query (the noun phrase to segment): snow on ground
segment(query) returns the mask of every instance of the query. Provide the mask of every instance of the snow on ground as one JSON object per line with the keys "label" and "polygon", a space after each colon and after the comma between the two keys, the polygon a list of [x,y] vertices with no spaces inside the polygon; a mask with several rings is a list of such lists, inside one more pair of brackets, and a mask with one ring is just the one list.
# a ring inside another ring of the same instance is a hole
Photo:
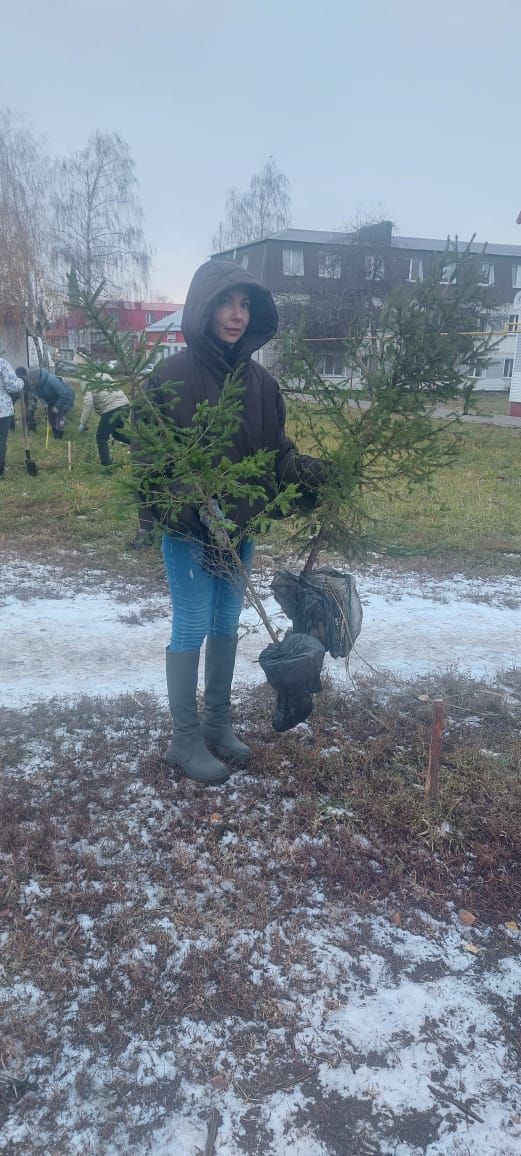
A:
{"label": "snow on ground", "polygon": [[[36,698],[76,694],[113,694],[143,690],[165,697],[163,653],[170,634],[170,609],[167,594],[145,596],[129,586],[126,598],[93,570],[88,572],[84,590],[77,590],[77,580],[57,579],[51,567],[17,564],[5,565],[2,576],[3,592],[0,609],[4,623],[2,647],[4,680],[2,704],[15,707]],[[489,583],[461,577],[427,580],[414,573],[397,575],[369,571],[355,575],[364,607],[363,628],[350,661],[351,673],[368,673],[370,668],[385,669],[403,680],[436,669],[456,666],[476,677],[493,677],[499,669],[517,665],[521,654],[521,607],[518,580],[505,577]],[[235,681],[247,683],[265,680],[256,660],[260,651],[270,640],[254,609],[245,607],[241,621],[241,635]],[[285,630],[288,624],[272,596],[266,591],[263,604],[275,625]],[[325,667],[336,681],[346,680],[345,663],[327,658]]]}
{"label": "snow on ground", "polygon": [[[314,812],[299,811],[303,760],[313,729],[307,724],[287,736],[258,732],[253,767],[211,793],[165,772],[159,761],[166,725],[159,709],[146,724],[139,691],[165,699],[162,653],[169,637],[169,598],[128,585],[126,595],[93,569],[79,578],[58,577],[52,567],[7,563],[2,571],[2,705],[15,709],[42,699],[40,728],[32,733],[29,709],[7,743],[7,789],[14,835],[0,862],[9,884],[2,912],[0,998],[9,1048],[8,1074],[29,1082],[18,1095],[6,1082],[7,1109],[1,1118],[0,1152],[13,1156],[91,1153],[95,1156],[287,1156],[515,1156],[521,1152],[518,1070],[518,1013],[521,991],[519,914],[487,924],[463,925],[453,904],[435,920],[405,877],[395,903],[379,897],[377,882],[386,867],[362,829],[355,830],[348,852],[356,885],[340,883],[334,896],[320,885],[319,858],[330,839],[332,852],[347,811],[319,788]],[[443,581],[370,569],[356,574],[365,620],[350,666],[354,673],[387,668],[398,680],[453,665],[480,678],[520,663],[521,621],[517,582],[506,577],[487,584],[459,576]],[[269,639],[251,607],[242,616],[238,681],[263,681],[256,656]],[[115,700],[100,719],[71,706],[61,722],[45,699],[137,691],[136,700]],[[337,760],[345,718],[329,718],[319,754]],[[266,610],[278,626],[287,625],[262,578]],[[345,681],[345,665],[329,662],[335,680]],[[213,1112],[217,1122],[215,1146],[207,1140]]]}
{"label": "snow on ground", "polygon": [[[404,886],[387,902],[368,881],[364,863],[377,849],[356,833],[348,849],[358,888],[337,886],[335,897],[320,874],[319,857],[339,828],[310,825],[305,812],[298,814],[303,749],[289,737],[257,733],[258,756],[250,773],[237,773],[224,788],[209,792],[159,771],[152,755],[162,717],[155,707],[149,718],[125,699],[71,710],[56,729],[54,705],[39,707],[39,756],[30,757],[37,712],[24,713],[25,740],[10,733],[13,766],[6,776],[21,848],[13,837],[0,858],[0,868],[14,880],[2,915],[0,989],[7,1073],[27,1084],[3,1106],[0,1151],[8,1156],[199,1156],[206,1151],[219,1156],[512,1156],[521,1151],[517,1071],[517,1011],[521,995],[520,924],[505,919],[466,926],[451,902],[434,918]],[[268,755],[286,741],[283,772]],[[212,1112],[218,1123],[215,1147],[206,1147]]]}

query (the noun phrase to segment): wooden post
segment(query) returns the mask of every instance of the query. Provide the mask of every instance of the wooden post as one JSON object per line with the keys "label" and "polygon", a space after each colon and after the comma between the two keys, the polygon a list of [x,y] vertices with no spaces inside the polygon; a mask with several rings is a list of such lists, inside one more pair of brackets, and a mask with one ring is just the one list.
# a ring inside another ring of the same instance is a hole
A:
{"label": "wooden post", "polygon": [[429,759],[425,785],[425,794],[429,802],[433,803],[437,801],[438,793],[439,770],[442,740],[443,716],[443,710],[444,704],[442,699],[434,699],[433,704],[432,726]]}
{"label": "wooden post", "polygon": [[68,467],[69,473],[72,469],[72,445],[69,439],[67,442],[67,455]]}

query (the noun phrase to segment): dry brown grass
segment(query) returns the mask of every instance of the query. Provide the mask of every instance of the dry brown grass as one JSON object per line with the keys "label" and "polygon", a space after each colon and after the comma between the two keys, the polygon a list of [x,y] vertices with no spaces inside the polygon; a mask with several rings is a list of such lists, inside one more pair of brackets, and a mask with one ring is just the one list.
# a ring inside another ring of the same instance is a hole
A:
{"label": "dry brown grass", "polygon": [[[311,997],[318,981],[308,933],[317,922],[314,897],[319,893],[343,912],[399,911],[402,925],[415,930],[419,906],[446,920],[454,906],[471,908],[489,936],[489,954],[507,952],[501,927],[520,906],[519,766],[521,761],[519,671],[506,674],[510,702],[501,690],[459,678],[395,689],[368,681],[346,696],[329,691],[318,703],[310,725],[278,737],[270,727],[271,697],[266,689],[245,696],[242,722],[256,749],[251,772],[238,774],[223,788],[207,791],[168,772],[159,758],[170,728],[166,714],[153,698],[126,696],[114,701],[83,699],[66,710],[51,702],[23,713],[2,711],[0,721],[7,740],[3,755],[0,907],[5,988],[28,983],[28,996],[4,999],[2,1064],[29,1083],[0,1087],[3,1118],[33,1119],[42,1137],[53,1136],[52,1148],[34,1146],[31,1151],[68,1152],[70,1125],[59,1121],[71,1099],[66,1067],[69,1061],[81,1110],[74,1121],[75,1137],[97,1122],[99,1142],[110,1143],[125,1120],[130,1145],[146,1144],[147,1121],[157,1124],[183,1102],[183,1079],[207,1086],[217,1071],[250,1109],[247,1153],[261,1152],[264,1137],[255,1106],[279,1088],[313,1088],[317,1064],[335,1059],[317,1039],[308,1064],[294,1041],[299,1000]],[[422,792],[429,734],[430,704],[417,697],[442,692],[448,708],[439,805],[431,811]],[[338,1152],[346,1103],[324,1097],[316,1126],[331,1152]],[[140,1084],[143,1040],[167,1056],[175,1045],[175,1073],[166,1057],[164,1075]],[[331,947],[357,954],[367,948],[367,929],[338,930],[330,932]],[[365,1152],[363,1103],[357,1102],[350,1117],[353,1141]],[[426,1135],[434,1126],[430,1120],[401,1121],[399,1135]],[[232,1060],[218,1066],[224,1033]],[[100,1070],[108,1084],[100,1092]]]}

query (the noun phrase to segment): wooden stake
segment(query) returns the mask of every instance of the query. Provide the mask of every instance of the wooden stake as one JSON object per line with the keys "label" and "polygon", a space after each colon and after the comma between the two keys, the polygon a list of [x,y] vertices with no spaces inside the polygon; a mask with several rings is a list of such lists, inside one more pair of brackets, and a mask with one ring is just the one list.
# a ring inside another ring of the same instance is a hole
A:
{"label": "wooden stake", "polygon": [[433,710],[429,762],[426,776],[425,787],[425,794],[429,802],[433,803],[437,801],[438,794],[439,770],[441,753],[444,703],[442,699],[435,699],[433,702]]}
{"label": "wooden stake", "polygon": [[68,467],[69,473],[72,469],[72,445],[70,439],[67,442],[67,457]]}
{"label": "wooden stake", "polygon": [[222,1123],[222,1118],[217,1109],[213,1106],[208,1125],[207,1137],[204,1152],[204,1156],[215,1156],[215,1143],[220,1124]]}

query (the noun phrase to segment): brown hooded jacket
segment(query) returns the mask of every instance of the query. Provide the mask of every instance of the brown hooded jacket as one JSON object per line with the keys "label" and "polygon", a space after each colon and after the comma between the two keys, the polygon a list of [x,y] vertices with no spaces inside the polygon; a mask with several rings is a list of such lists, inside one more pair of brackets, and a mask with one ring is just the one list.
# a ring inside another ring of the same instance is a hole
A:
{"label": "brown hooded jacket", "polygon": [[[216,259],[205,263],[196,272],[191,282],[183,312],[182,326],[188,350],[163,361],[151,375],[146,392],[167,417],[180,427],[190,426],[198,403],[205,401],[216,405],[226,376],[236,367],[241,367],[244,390],[241,422],[225,455],[233,462],[237,462],[263,449],[276,452],[276,478],[266,485],[267,501],[281,484],[297,483],[304,494],[314,493],[322,479],[321,464],[316,459],[298,454],[285,431],[285,408],[277,380],[250,356],[269,341],[277,331],[278,317],[272,295],[238,264],[230,260]],[[247,289],[250,296],[250,321],[244,336],[230,351],[209,332],[209,321],[218,296],[239,286]],[[195,507],[186,507],[174,523],[151,504],[148,511],[167,529],[205,539],[208,535],[200,521]],[[229,515],[242,530],[263,509],[263,500],[250,503],[241,499]],[[172,389],[179,398],[174,407],[171,400]],[[147,517],[140,516],[141,525],[145,525]]]}

